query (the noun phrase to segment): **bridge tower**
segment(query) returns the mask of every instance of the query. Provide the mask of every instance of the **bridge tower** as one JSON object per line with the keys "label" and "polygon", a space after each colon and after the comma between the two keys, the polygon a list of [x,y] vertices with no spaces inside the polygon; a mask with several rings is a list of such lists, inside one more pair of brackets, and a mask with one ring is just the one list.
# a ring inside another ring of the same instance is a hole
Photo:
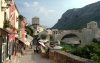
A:
{"label": "bridge tower", "polygon": [[87,22],[87,27],[88,29],[92,29],[94,31],[95,37],[93,38],[99,38],[100,37],[99,34],[99,30],[97,22],[93,21],[92,21],[88,23]]}

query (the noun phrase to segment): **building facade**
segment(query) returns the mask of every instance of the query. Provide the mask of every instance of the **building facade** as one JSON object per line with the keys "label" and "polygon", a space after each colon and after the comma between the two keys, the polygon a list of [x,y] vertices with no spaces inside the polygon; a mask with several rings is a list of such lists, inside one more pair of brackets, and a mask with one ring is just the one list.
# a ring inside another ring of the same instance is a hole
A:
{"label": "building facade", "polygon": [[[0,63],[4,62],[7,58],[8,60],[10,55],[10,60],[11,58],[16,56],[16,47],[13,45],[17,44],[15,42],[15,37],[17,36],[18,38],[18,35],[16,29],[18,30],[19,28],[18,29],[19,25],[18,27],[19,23],[18,17],[20,14],[18,10],[14,1],[15,0],[1,0],[0,3],[0,41],[1,41],[0,46]],[[23,20],[22,22],[21,20],[21,26],[22,26],[21,30],[22,28],[21,33],[22,38],[21,36],[21,38],[24,42],[25,38],[25,23],[27,23]],[[4,28],[4,22],[7,20],[9,20],[11,25],[9,28],[9,29]],[[1,40],[1,37],[2,37],[2,38],[4,41]]]}
{"label": "building facade", "polygon": [[94,33],[95,37],[93,38],[97,38],[100,37],[100,34],[97,22],[93,21],[92,21],[88,23],[87,24],[87,29],[90,29],[94,31]]}

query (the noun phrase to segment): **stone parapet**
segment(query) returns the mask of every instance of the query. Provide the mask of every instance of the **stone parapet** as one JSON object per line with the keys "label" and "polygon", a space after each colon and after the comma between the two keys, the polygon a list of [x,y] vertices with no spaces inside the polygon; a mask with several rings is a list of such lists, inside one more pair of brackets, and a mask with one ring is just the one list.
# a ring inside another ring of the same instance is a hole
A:
{"label": "stone parapet", "polygon": [[62,51],[53,51],[53,50],[49,52],[49,59],[55,60],[56,61],[60,63],[98,63],[100,62],[95,62],[95,61],[83,58],[82,58],[78,56],[73,55],[69,53]]}

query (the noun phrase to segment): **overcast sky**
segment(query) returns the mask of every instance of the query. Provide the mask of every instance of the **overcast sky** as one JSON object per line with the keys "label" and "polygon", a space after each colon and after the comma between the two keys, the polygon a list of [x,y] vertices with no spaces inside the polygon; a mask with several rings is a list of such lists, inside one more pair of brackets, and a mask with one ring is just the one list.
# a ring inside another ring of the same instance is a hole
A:
{"label": "overcast sky", "polygon": [[48,28],[52,27],[56,22],[57,24],[58,19],[60,19],[63,13],[67,11],[69,9],[76,8],[80,8],[92,3],[99,1],[100,1],[100,0],[15,0],[15,2],[17,6],[20,13],[21,14],[27,18],[27,23],[33,24],[32,23],[32,18],[36,16],[40,18],[40,25],[43,25],[48,27]]}

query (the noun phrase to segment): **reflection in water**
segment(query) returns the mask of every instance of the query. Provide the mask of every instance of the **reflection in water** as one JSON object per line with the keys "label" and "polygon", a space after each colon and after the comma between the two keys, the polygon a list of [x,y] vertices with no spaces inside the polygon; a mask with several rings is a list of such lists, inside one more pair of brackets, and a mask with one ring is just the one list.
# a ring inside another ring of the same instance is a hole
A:
{"label": "reflection in water", "polygon": [[76,47],[80,44],[79,40],[81,40],[77,37],[73,37],[69,38],[63,38],[65,39],[61,40],[61,44],[59,45],[64,46],[66,46],[71,48],[72,49],[76,49]]}
{"label": "reflection in water", "polygon": [[62,40],[60,41],[70,44],[80,44],[79,39],[78,37],[73,37],[69,38],[65,38]]}

